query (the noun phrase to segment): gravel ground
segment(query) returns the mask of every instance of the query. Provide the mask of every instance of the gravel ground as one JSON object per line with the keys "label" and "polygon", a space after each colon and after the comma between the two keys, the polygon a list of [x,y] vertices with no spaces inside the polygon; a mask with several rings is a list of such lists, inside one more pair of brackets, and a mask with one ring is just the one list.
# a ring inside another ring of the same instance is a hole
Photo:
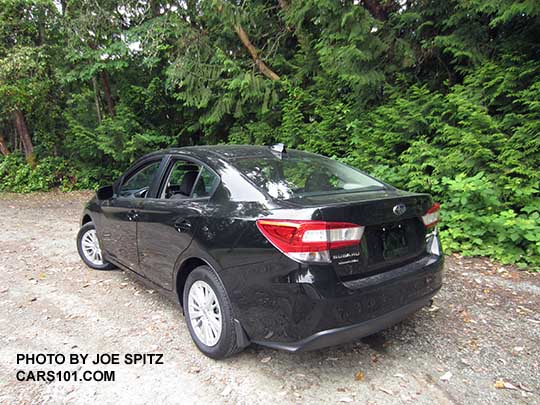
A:
{"label": "gravel ground", "polygon": [[[480,258],[469,259],[453,256],[447,257],[445,285],[430,308],[424,309],[400,324],[357,342],[309,353],[291,354],[253,346],[226,361],[214,361],[201,355],[192,343],[179,308],[121,271],[100,272],[87,269],[78,258],[74,242],[82,205],[90,193],[40,193],[28,195],[0,195],[0,242],[2,249],[0,270],[0,403],[149,403],[266,403],[278,401],[285,403],[359,403],[371,404],[414,403],[424,404],[471,403],[501,404],[506,403],[540,404],[540,276],[501,266]],[[116,382],[19,382],[16,377],[17,370],[78,370],[79,366],[17,365],[16,353],[88,353],[92,357],[99,353],[163,353],[163,365],[139,365],[85,366],[81,369],[115,370]]]}

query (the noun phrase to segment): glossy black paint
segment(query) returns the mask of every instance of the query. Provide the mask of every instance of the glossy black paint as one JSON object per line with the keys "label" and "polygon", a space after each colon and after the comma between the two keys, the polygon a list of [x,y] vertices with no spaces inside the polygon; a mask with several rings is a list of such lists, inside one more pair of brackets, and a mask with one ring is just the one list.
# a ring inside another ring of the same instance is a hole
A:
{"label": "glossy black paint", "polygon": [[[416,250],[403,260],[387,262],[369,267],[370,258],[359,252],[363,262],[357,266],[347,265],[340,257],[350,254],[350,249],[334,255],[330,264],[309,265],[297,263],[274,248],[257,229],[255,222],[257,218],[304,219],[351,222],[374,227],[370,232],[381,232],[380,226],[397,220],[391,209],[398,203],[405,203],[409,209],[399,220],[416,222],[432,205],[430,195],[410,193],[387,186],[381,191],[305,198],[301,201],[277,201],[253,185],[231,162],[235,156],[265,156],[270,153],[269,148],[244,146],[216,146],[212,147],[190,147],[156,152],[140,159],[114,184],[115,196],[104,200],[94,197],[84,208],[83,221],[89,218],[94,222],[106,260],[132,271],[171,297],[182,297],[182,282],[193,263],[204,262],[217,272],[229,294],[242,339],[293,351],[320,347],[374,332],[399,320],[410,312],[402,308],[415,308],[426,303],[441,287],[443,258],[436,233],[426,237],[422,225]],[[158,198],[163,179],[173,160],[181,158],[207,167],[220,177],[220,181],[211,197],[185,200],[167,200]],[[124,179],[143,165],[152,160],[160,160],[161,164],[146,198],[122,198],[116,193]]]}

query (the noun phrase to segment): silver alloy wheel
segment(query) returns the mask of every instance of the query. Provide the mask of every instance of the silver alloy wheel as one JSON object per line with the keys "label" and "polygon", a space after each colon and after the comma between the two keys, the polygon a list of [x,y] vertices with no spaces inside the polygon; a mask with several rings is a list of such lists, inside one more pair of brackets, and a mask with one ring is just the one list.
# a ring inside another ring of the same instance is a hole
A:
{"label": "silver alloy wheel", "polygon": [[188,293],[188,312],[191,325],[198,339],[205,345],[211,347],[216,345],[221,337],[222,329],[222,314],[218,299],[211,286],[202,280],[198,280],[192,284]]}
{"label": "silver alloy wheel", "polygon": [[83,253],[85,257],[88,261],[94,265],[99,266],[104,264],[101,250],[95,229],[90,229],[84,233],[81,239],[81,245]]}

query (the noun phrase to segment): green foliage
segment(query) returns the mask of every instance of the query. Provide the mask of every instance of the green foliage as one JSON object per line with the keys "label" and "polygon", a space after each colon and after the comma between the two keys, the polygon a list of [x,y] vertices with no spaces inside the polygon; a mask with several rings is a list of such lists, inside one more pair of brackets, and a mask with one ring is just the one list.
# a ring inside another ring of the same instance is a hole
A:
{"label": "green foliage", "polygon": [[0,191],[20,192],[24,193],[36,191],[45,191],[55,188],[59,188],[64,191],[68,191],[72,190],[77,186],[80,188],[90,188],[95,185],[87,182],[84,177],[79,181],[72,166],[65,159],[56,157],[48,157],[41,159],[35,168],[31,168],[21,155],[13,154],[0,160],[0,178],[2,178],[2,182],[0,182]]}
{"label": "green foliage", "polygon": [[[210,0],[178,1],[99,0],[91,4],[81,0],[70,0],[66,9],[51,0],[0,0],[0,136],[13,153],[0,161],[0,190],[26,192],[51,188],[92,188],[115,179],[135,158],[149,151],[170,146],[222,143],[271,144],[277,142],[331,156],[369,172],[401,188],[431,193],[443,206],[442,235],[446,249],[469,255],[487,255],[503,262],[540,269],[539,233],[540,195],[540,3],[535,0],[376,0],[367,2],[323,0],[247,1]],[[19,155],[20,139],[13,112],[23,113],[39,164],[32,170]]]}
{"label": "green foliage", "polygon": [[442,237],[446,247],[452,250],[460,251],[467,255],[482,255],[494,257],[504,263],[516,263],[523,267],[529,266],[534,267],[540,266],[540,228],[538,224],[540,217],[540,204],[536,203],[523,208],[517,212],[505,205],[500,199],[501,193],[493,179],[489,179],[482,171],[474,176],[468,177],[462,174],[453,179],[443,178],[442,187],[447,198],[444,204]]}

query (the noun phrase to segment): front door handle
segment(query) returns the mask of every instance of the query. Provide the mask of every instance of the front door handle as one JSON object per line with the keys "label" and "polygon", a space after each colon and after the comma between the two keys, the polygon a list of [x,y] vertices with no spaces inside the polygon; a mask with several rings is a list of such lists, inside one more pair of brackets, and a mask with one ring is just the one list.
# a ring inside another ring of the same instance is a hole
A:
{"label": "front door handle", "polygon": [[129,221],[133,221],[137,219],[139,215],[137,211],[132,209],[128,212],[127,217]]}
{"label": "front door handle", "polygon": [[174,226],[177,231],[182,233],[184,232],[188,232],[191,230],[192,226],[191,222],[189,220],[185,219],[181,220],[179,220],[174,223]]}

